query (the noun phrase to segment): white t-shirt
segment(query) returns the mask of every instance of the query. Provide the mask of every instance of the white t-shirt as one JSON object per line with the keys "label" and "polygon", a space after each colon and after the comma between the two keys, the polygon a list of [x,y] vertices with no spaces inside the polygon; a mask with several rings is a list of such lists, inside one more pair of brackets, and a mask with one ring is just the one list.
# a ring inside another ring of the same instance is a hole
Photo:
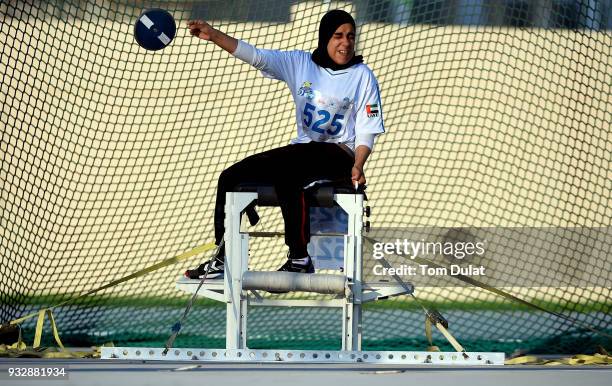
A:
{"label": "white t-shirt", "polygon": [[[296,108],[297,137],[292,139],[291,143],[324,142],[345,144],[354,151],[356,145],[373,142],[373,136],[384,132],[380,95],[377,80],[368,66],[362,63],[356,64],[347,69],[335,71],[321,67],[312,61],[310,53],[302,51],[285,51],[258,49],[240,40],[238,46],[233,55],[261,70],[264,76],[286,82],[292,94]],[[371,143],[368,147],[373,148]]]}

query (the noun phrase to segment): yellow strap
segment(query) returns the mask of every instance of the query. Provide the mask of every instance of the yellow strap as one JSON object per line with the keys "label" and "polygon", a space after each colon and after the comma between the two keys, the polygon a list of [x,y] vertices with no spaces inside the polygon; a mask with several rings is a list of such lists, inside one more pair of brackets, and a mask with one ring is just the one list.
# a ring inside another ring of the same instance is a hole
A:
{"label": "yellow strap", "polygon": [[27,346],[26,345],[23,341],[19,341],[14,344],[7,347],[10,349],[19,350],[25,350]]}
{"label": "yellow strap", "polygon": [[85,358],[98,358],[101,356],[94,351],[88,352],[90,351],[70,351],[66,350],[58,351],[54,351],[50,349],[46,349],[42,354],[42,358],[57,359],[62,359]]}
{"label": "yellow strap", "polygon": [[[440,323],[435,323],[435,326],[443,335],[449,342],[457,352],[465,352],[465,350],[447,329]],[[432,323],[429,317],[426,317],[425,322],[425,333],[429,343],[430,347],[433,347],[432,330]]]}
{"label": "yellow strap", "polygon": [[446,328],[440,323],[436,323],[435,325],[438,329],[445,337],[451,344],[456,351],[459,352],[465,352],[465,350]]}
{"label": "yellow strap", "polygon": [[47,309],[41,309],[38,313],[38,318],[36,326],[34,343],[33,344],[33,348],[36,348],[40,346],[44,322],[44,318],[46,310]]}
{"label": "yellow strap", "polygon": [[596,354],[594,355],[579,355],[569,358],[562,358],[550,360],[541,359],[536,356],[523,356],[506,360],[505,365],[545,365],[549,366],[568,365],[612,365],[612,356],[608,355]]}
{"label": "yellow strap", "polygon": [[65,349],[63,345],[59,336],[59,334],[54,318],[51,308],[47,310],[47,315],[51,324],[52,331],[56,342],[63,352]]}
{"label": "yellow strap", "polygon": [[431,326],[431,322],[429,318],[429,317],[426,316],[425,321],[425,334],[428,340],[430,346],[433,346],[432,331]]}
{"label": "yellow strap", "polygon": [[144,275],[159,269],[182,261],[207,251],[214,249],[216,246],[214,242],[211,242],[192,249],[182,254],[162,261],[151,266],[138,271],[83,294],[74,297],[48,308],[42,309],[38,311],[14,320],[10,321],[9,324],[20,324],[26,320],[38,316],[33,347],[36,348],[40,346],[42,335],[45,313],[49,318],[55,340],[62,349],[65,349],[60,339],[59,334],[52,312],[53,309],[87,296],[127,281]]}
{"label": "yellow strap", "polygon": [[[38,318],[36,326],[33,348],[38,348],[41,342],[43,329],[44,325],[45,315],[48,317],[50,322],[55,341],[62,350],[65,350],[60,338],[56,323],[51,309],[43,309],[38,312]],[[21,340],[21,336],[18,342]]]}

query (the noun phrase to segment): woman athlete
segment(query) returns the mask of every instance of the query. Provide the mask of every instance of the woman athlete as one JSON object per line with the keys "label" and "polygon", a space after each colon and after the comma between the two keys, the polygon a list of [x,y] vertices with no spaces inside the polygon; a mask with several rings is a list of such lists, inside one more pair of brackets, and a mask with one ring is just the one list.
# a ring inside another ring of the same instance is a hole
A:
{"label": "woman athlete", "polygon": [[[320,22],[318,46],[313,53],[301,51],[283,51],[259,49],[225,34],[201,20],[189,21],[188,25],[191,35],[214,43],[234,56],[261,71],[265,77],[284,81],[290,89],[296,108],[297,135],[289,145],[250,156],[224,170],[219,177],[214,218],[216,244],[221,246],[213,259],[202,264],[198,268],[185,271],[185,277],[199,279],[208,271],[208,279],[223,276],[225,251],[222,244],[224,233],[224,210],[226,193],[242,183],[262,183],[274,186],[280,205],[285,224],[285,242],[289,248],[288,260],[279,270],[306,273],[314,273],[314,265],[307,251],[309,239],[309,209],[304,197],[304,188],[317,180],[344,180],[348,183],[365,185],[364,165],[373,148],[375,137],[384,131],[380,97],[377,80],[361,56],[355,56],[356,27],[352,16],[343,10],[332,10],[324,15]],[[246,208],[251,221],[257,217],[252,208]]]}

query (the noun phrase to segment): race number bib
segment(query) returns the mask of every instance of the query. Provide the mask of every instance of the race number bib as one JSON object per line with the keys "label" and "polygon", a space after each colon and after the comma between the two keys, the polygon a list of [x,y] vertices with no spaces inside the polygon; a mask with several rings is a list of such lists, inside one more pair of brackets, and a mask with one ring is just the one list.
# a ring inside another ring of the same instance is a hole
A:
{"label": "race number bib", "polygon": [[310,82],[305,82],[298,92],[298,95],[303,97],[303,107],[300,114],[302,127],[309,137],[316,141],[327,141],[341,138],[345,132],[345,127],[347,118],[353,105],[353,101],[347,97],[340,99],[334,97],[322,95],[319,91],[312,89]]}

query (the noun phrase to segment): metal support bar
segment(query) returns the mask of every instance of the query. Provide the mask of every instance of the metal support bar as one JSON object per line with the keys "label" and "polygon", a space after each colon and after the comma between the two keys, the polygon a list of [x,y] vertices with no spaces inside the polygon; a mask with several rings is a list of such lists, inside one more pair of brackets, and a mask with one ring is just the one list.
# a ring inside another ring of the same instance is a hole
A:
{"label": "metal support bar", "polygon": [[257,199],[257,193],[240,193],[228,192],[226,196],[225,215],[225,244],[226,254],[224,278],[224,290],[226,305],[226,349],[246,349],[246,305],[242,292],[242,276],[247,269],[248,249],[248,235],[240,234],[241,213],[250,203]]}
{"label": "metal support bar", "polygon": [[362,301],[362,303],[373,302],[371,301],[382,300],[390,297],[397,296],[407,294],[411,294],[412,290],[407,288],[403,286],[394,285],[386,286],[376,285],[380,283],[364,283]]}
{"label": "metal support bar", "polygon": [[359,194],[339,194],[334,197],[339,206],[348,214],[348,233],[345,237],[344,260],[344,267],[350,291],[343,312],[343,329],[342,350],[361,350],[362,322],[362,311],[361,307],[362,299],[362,253],[361,234],[363,227],[363,195]]}
{"label": "metal support bar", "polygon": [[466,356],[456,352],[371,351],[364,352],[360,351],[292,350],[261,350],[241,349],[237,350],[221,349],[178,348],[170,350],[164,357],[162,348],[112,347],[101,347],[101,359],[148,360],[164,360],[202,362],[247,363],[287,362],[292,363],[366,363],[375,364],[438,365],[460,366],[465,365],[504,365],[504,353],[474,352]]}
{"label": "metal support bar", "polygon": [[[283,232],[261,232],[257,231],[259,232],[244,232],[249,234],[249,236],[254,237],[280,237],[285,235],[285,233]],[[344,233],[334,232],[328,232],[324,233],[321,233],[311,234],[311,238],[314,237],[321,237],[342,236],[346,235]]]}
{"label": "metal support bar", "polygon": [[291,307],[310,307],[333,308],[339,308],[344,307],[345,299],[341,298],[328,300],[298,300],[300,301],[293,300],[271,299],[248,297],[248,302],[249,306],[268,306]]}

